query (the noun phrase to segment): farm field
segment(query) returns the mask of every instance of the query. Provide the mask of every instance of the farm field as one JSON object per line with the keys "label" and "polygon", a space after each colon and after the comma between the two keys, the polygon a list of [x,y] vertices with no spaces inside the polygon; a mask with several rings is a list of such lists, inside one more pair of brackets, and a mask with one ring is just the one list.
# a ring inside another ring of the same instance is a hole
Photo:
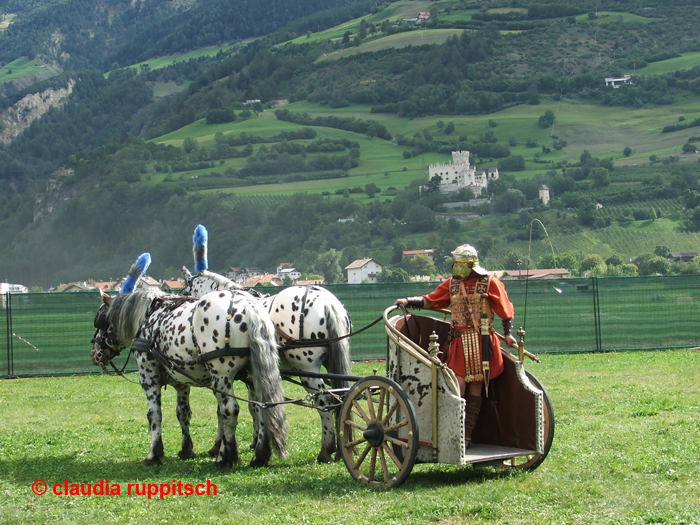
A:
{"label": "farm field", "polygon": [[13,21],[16,17],[18,15],[14,14],[8,14],[10,13],[6,14],[0,14],[0,32],[4,31]]}
{"label": "farm field", "polygon": [[700,65],[700,52],[683,53],[682,56],[652,63],[641,69],[634,71],[626,71],[626,73],[634,73],[640,76],[650,76],[670,73],[677,70],[689,69]]}
{"label": "farm field", "polygon": [[0,70],[0,83],[13,81],[14,80],[28,76],[36,75],[45,72],[50,76],[57,73],[58,69],[52,66],[42,64],[34,60],[31,61],[26,58],[20,58],[3,66]]}
{"label": "farm field", "polygon": [[[430,116],[404,120],[393,114],[370,113],[371,107],[358,105],[336,109],[307,102],[299,102],[283,106],[290,111],[314,116],[331,115],[381,122],[395,137],[400,133],[408,137],[427,129],[438,141],[465,135],[469,141],[491,130],[502,144],[514,137],[518,145],[511,147],[511,155],[522,155],[526,160],[526,171],[511,173],[520,179],[547,172],[554,163],[564,160],[574,164],[585,149],[595,156],[612,159],[623,164],[648,164],[651,153],[661,157],[680,153],[679,146],[696,132],[695,128],[669,133],[660,133],[662,126],[678,121],[680,116],[690,119],[700,118],[700,98],[685,105],[633,110],[562,102],[546,101],[537,106],[521,105],[488,115],[470,116]],[[361,186],[373,181],[383,190],[393,187],[401,189],[409,180],[428,176],[423,170],[431,164],[451,161],[450,155],[430,153],[404,160],[402,153],[406,148],[395,143],[351,132],[316,126],[317,138],[346,139],[357,142],[360,146],[361,155],[359,166],[348,170],[349,178],[364,177]],[[220,132],[226,136],[232,133],[271,137],[284,130],[295,130],[305,126],[277,120],[273,110],[266,110],[256,117],[224,124],[209,125],[202,119],[154,140],[158,143],[180,147],[187,138],[197,139],[199,147],[213,148],[215,133]],[[333,191],[347,186],[347,180],[291,182],[283,186],[262,184],[237,190],[244,194],[289,194],[298,191]],[[240,169],[248,163],[246,158],[234,158],[214,167],[177,174],[185,179],[210,173],[222,173],[229,168]],[[540,146],[550,146],[554,136],[566,140],[568,145],[563,151],[555,151],[542,157],[543,163],[533,163],[534,155],[540,151]],[[536,122],[547,109],[556,114],[556,122],[552,128],[542,129]],[[438,127],[438,121],[454,123],[455,131],[447,137]],[[480,160],[474,157],[473,161],[481,168],[497,165],[497,160]],[[629,157],[623,157],[623,149],[629,146],[634,151]],[[538,148],[524,146],[528,139],[535,140]],[[684,155],[682,161],[693,162],[697,156]],[[154,174],[152,180],[162,180],[165,174]],[[255,144],[254,153],[262,146]],[[497,125],[490,128],[489,121]]]}
{"label": "farm field", "polygon": [[[193,388],[191,399],[193,410],[192,435],[199,458],[189,461],[178,460],[180,433],[174,412],[175,390],[169,389],[163,394],[165,462],[161,467],[145,468],[142,463],[148,449],[145,399],[140,387],[107,375],[0,381],[0,399],[4,416],[0,422],[0,488],[5,496],[0,503],[0,520],[4,523],[104,523],[133,521],[140,523],[246,523],[250,525],[275,523],[346,524],[412,523],[488,524],[547,523],[587,524],[690,523],[700,522],[698,473],[700,469],[700,394],[695,383],[700,370],[700,351],[663,351],[542,357],[542,363],[525,365],[545,384],[553,403],[556,425],[553,445],[547,460],[533,473],[443,465],[416,465],[403,487],[389,491],[371,490],[352,480],[343,464],[319,465],[314,462],[320,443],[318,417],[309,409],[289,405],[287,410],[290,423],[289,458],[273,458],[270,468],[253,470],[246,465],[252,456],[247,447],[252,435],[249,412],[242,408],[238,435],[243,463],[230,470],[217,470],[203,452],[211,446],[216,430],[214,397],[208,392]],[[162,500],[126,494],[128,484],[173,484],[173,480],[196,484],[209,480],[217,486],[216,496],[165,496]],[[101,479],[120,486],[120,496],[59,496],[52,493],[53,485],[68,483],[98,483]],[[358,363],[353,366],[354,375],[371,375],[376,367],[382,374],[383,363]],[[39,478],[51,488],[43,497],[32,494],[30,485]],[[297,387],[288,387],[288,396],[302,396]]]}

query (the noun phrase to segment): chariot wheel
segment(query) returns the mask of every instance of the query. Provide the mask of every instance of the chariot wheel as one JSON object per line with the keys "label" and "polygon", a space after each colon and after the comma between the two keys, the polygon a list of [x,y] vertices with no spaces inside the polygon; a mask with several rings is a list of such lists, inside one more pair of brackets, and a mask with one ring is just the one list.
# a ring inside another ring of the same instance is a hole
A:
{"label": "chariot wheel", "polygon": [[[347,394],[341,407],[338,428],[341,456],[348,470],[353,478],[367,485],[391,488],[399,486],[409,475],[414,465],[419,445],[419,438],[415,412],[407,396],[400,386],[392,380],[381,376],[371,376],[357,382]],[[394,452],[398,448],[400,453]]]}
{"label": "chariot wheel", "polygon": [[531,471],[535,469],[544,461],[548,454],[553,441],[555,424],[554,413],[551,401],[547,391],[538,379],[527,370],[526,375],[532,384],[543,392],[543,404],[544,444],[543,453],[516,457],[507,460],[503,462],[503,467],[522,469]]}

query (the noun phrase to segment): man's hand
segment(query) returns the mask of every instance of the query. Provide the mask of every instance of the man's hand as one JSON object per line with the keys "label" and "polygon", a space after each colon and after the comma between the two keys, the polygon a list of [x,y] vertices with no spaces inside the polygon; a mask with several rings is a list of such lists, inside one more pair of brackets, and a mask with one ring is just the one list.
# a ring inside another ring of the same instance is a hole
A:
{"label": "man's hand", "polygon": [[517,349],[518,347],[518,343],[516,339],[511,335],[507,335],[504,337],[504,341],[509,348],[512,348]]}
{"label": "man's hand", "polygon": [[394,305],[399,306],[403,306],[401,307],[406,308],[408,304],[408,299],[406,298],[400,298],[395,301]]}

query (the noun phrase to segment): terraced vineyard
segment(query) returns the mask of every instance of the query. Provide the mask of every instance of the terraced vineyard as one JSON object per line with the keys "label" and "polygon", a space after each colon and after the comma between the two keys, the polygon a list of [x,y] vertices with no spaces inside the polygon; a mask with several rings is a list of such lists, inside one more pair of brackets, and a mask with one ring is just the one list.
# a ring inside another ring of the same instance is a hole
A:
{"label": "terraced vineyard", "polygon": [[223,200],[232,207],[244,203],[269,207],[275,205],[283,204],[290,201],[292,197],[287,195],[242,195],[238,196],[233,194],[222,196]]}
{"label": "terraced vineyard", "polygon": [[653,207],[658,213],[661,212],[661,216],[667,216],[674,213],[680,213],[683,209],[683,205],[680,199],[654,199],[640,203],[628,203],[617,205],[605,206],[599,210],[599,214],[605,218],[609,217],[615,219],[625,216],[631,216],[635,210],[643,209],[647,210]]}

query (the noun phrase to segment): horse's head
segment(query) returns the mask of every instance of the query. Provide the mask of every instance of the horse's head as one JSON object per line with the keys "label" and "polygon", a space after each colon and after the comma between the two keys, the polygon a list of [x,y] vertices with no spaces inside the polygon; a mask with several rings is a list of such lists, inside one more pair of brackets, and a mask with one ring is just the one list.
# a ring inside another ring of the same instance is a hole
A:
{"label": "horse's head", "polygon": [[92,339],[93,346],[91,354],[92,362],[96,365],[106,369],[106,365],[125,348],[119,341],[116,329],[109,319],[109,311],[113,298],[101,291],[102,303],[95,317],[94,324],[96,331]]}

